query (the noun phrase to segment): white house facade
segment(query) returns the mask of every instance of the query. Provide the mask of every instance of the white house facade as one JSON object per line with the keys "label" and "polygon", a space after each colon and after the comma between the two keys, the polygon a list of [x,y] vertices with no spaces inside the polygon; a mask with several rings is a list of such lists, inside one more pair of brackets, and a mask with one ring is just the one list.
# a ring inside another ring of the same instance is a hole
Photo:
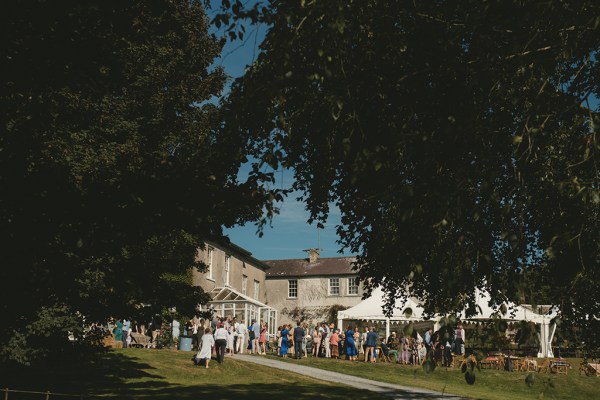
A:
{"label": "white house facade", "polygon": [[299,319],[319,321],[325,320],[333,308],[340,309],[352,307],[361,301],[363,290],[358,281],[357,273],[351,269],[356,258],[350,257],[320,258],[317,250],[311,249],[309,253],[309,258],[303,259],[275,260],[267,260],[263,262],[269,267],[266,271],[266,282],[268,303],[279,311],[279,323],[292,323]]}

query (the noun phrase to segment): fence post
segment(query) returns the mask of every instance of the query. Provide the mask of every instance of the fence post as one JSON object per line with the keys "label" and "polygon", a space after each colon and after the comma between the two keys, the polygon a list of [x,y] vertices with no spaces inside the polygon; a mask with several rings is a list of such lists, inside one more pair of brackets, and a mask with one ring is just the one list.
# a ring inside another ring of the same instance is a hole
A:
{"label": "fence post", "polygon": [[4,389],[5,393],[4,400],[8,400],[8,397],[9,389],[7,388]]}
{"label": "fence post", "polygon": [[48,390],[46,393],[46,400],[49,400],[50,398],[50,393]]}

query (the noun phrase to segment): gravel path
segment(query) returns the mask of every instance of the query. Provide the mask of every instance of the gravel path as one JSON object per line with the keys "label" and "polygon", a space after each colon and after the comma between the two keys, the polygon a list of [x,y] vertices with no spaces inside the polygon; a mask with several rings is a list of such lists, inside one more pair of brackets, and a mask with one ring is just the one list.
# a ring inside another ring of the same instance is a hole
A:
{"label": "gravel path", "polygon": [[405,386],[382,382],[372,380],[339,373],[287,362],[257,356],[241,354],[237,354],[234,359],[246,362],[250,362],[270,367],[297,373],[317,379],[343,384],[361,389],[377,392],[395,399],[452,399],[452,400],[465,399],[462,397],[430,390]]}

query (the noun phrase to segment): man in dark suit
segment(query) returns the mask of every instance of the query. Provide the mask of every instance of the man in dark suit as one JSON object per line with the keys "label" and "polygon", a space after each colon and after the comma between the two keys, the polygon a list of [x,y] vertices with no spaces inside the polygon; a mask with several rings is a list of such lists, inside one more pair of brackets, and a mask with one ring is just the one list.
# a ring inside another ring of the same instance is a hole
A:
{"label": "man in dark suit", "polygon": [[294,328],[293,335],[294,349],[295,359],[299,359],[302,358],[302,344],[305,334],[304,330],[301,325],[301,321],[297,321],[297,326],[298,327]]}

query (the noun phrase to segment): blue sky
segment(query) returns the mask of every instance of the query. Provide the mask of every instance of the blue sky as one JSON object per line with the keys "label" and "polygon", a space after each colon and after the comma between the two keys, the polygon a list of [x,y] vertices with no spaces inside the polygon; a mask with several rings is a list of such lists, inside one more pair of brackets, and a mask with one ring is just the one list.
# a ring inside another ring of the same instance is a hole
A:
{"label": "blue sky", "polygon": [[307,254],[303,251],[309,248],[320,248],[322,257],[333,257],[338,256],[339,245],[335,244],[337,237],[335,231],[335,226],[340,223],[340,214],[337,208],[332,209],[324,229],[317,229],[316,224],[310,225],[306,222],[309,216],[305,209],[303,203],[296,201],[294,197],[290,195],[281,206],[279,215],[275,216],[272,222],[272,227],[265,227],[263,238],[259,238],[256,234],[256,226],[252,224],[225,230],[225,234],[229,236],[232,242],[253,253],[253,256],[261,260],[274,259],[305,258]]}
{"label": "blue sky", "polygon": [[[337,237],[335,231],[336,225],[340,224],[340,211],[335,205],[331,205],[330,215],[324,229],[317,229],[316,224],[308,225],[309,213],[304,209],[304,204],[296,200],[298,193],[293,193],[280,205],[280,214],[275,216],[272,222],[272,226],[265,227],[263,236],[259,237],[256,233],[256,226],[252,224],[226,229],[225,233],[233,243],[251,252],[255,258],[262,260],[304,258],[308,256],[303,250],[311,248],[320,248],[322,257],[332,257],[339,256],[338,250],[340,246],[336,244]],[[222,52],[223,56],[215,61],[215,65],[222,65],[227,73],[232,79],[241,76],[244,72],[247,65],[251,64],[258,54],[258,46],[264,37],[266,28],[264,26],[259,28],[253,27],[247,27],[245,41],[234,43],[228,42]],[[292,173],[288,171],[276,173],[277,180],[276,187],[290,188],[292,182]]]}

